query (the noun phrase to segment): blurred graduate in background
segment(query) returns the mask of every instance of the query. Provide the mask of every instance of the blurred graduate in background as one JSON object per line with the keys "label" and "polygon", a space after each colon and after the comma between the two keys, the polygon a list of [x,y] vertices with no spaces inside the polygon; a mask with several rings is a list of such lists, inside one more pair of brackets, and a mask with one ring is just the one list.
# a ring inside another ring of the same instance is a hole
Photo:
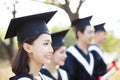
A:
{"label": "blurred graduate in background", "polygon": [[64,70],[58,67],[65,65],[64,64],[64,63],[67,57],[66,50],[65,41],[64,43],[64,38],[68,31],[69,30],[65,30],[60,32],[54,33],[50,36],[52,36],[52,46],[54,51],[51,59],[51,63],[47,64],[44,64],[43,67],[40,72],[43,74],[44,74],[44,76],[45,80],[68,80],[68,76],[65,70]]}
{"label": "blurred graduate in background", "polygon": [[94,44],[91,44],[88,49],[88,51],[92,53],[94,57],[95,61],[95,65],[93,73],[93,77],[97,80],[106,80],[107,79],[115,73],[118,69],[118,67],[116,61],[114,60],[109,64],[112,66],[108,66],[108,64],[106,60],[105,59],[105,55],[104,51],[101,46],[107,39],[107,33],[104,27],[105,25],[105,23],[102,23],[94,26],[95,32]]}
{"label": "blurred graduate in background", "polygon": [[88,46],[91,42],[94,36],[94,28],[90,25],[90,21],[92,17],[93,16],[89,16],[81,19],[77,19],[72,21],[72,26],[75,31],[76,36],[77,40],[76,44],[71,46],[67,49],[67,56],[68,56],[67,58],[64,66],[61,67],[66,70],[68,74],[69,78],[69,80],[94,80],[92,76],[93,75],[94,63],[94,59],[92,54],[88,52]]}
{"label": "blurred graduate in background", "polygon": [[104,27],[105,23],[102,23],[94,26],[95,32],[94,44],[90,45],[88,49],[88,51],[92,53],[94,57],[95,61],[95,65],[93,75],[94,76],[96,80],[98,80],[99,77],[103,75],[107,72],[107,65],[106,64],[104,52],[102,48],[101,49],[101,45],[106,41],[106,35],[107,35],[106,31]]}

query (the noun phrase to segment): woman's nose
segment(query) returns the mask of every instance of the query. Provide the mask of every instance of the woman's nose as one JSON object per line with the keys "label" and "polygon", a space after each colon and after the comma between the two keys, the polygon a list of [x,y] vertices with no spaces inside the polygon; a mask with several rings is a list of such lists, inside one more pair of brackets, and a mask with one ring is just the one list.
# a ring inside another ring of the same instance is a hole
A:
{"label": "woman's nose", "polygon": [[53,48],[50,44],[50,52],[53,53]]}
{"label": "woman's nose", "polygon": [[67,58],[67,55],[65,51],[64,57]]}

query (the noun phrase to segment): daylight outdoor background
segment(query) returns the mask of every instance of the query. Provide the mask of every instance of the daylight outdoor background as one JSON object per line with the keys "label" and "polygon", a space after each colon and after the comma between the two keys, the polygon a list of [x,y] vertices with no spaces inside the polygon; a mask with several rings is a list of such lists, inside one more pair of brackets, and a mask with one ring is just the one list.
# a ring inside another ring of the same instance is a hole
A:
{"label": "daylight outdoor background", "polygon": [[[9,40],[6,40],[4,39],[5,33],[8,27],[11,18],[12,19],[14,17],[19,17],[34,14],[39,13],[56,10],[58,11],[49,23],[46,25],[50,26],[48,27],[51,32],[51,33],[70,28],[71,23],[70,22],[73,18],[75,16],[74,14],[76,11],[78,7],[79,3],[79,1],[84,1],[84,2],[80,7],[79,12],[78,10],[79,16],[75,17],[75,18],[79,17],[80,18],[91,15],[93,15],[93,17],[90,24],[95,25],[103,22],[107,22],[106,23],[105,27],[108,32],[107,36],[107,40],[102,46],[105,51],[106,55],[106,60],[109,64],[112,60],[116,60],[117,62],[117,64],[120,68],[120,32],[119,26],[120,28],[120,13],[119,9],[120,5],[119,6],[120,0],[1,0],[0,3],[0,80],[8,80],[9,78],[10,77],[14,75],[11,70],[10,64],[11,60],[11,58],[15,55],[10,55],[6,49],[6,48],[9,44]],[[65,38],[65,39],[67,47],[75,43],[75,36],[72,30],[71,29]],[[65,2],[66,1],[70,1],[69,7],[72,12],[72,17],[71,17],[67,14],[71,14],[68,12],[66,14],[66,11],[70,11],[67,9],[65,10],[59,7],[61,2],[64,6]],[[114,73],[108,80],[120,80],[120,70],[119,70]],[[16,38],[14,38],[14,44],[13,42],[14,48],[14,52],[12,53],[16,53],[17,49],[17,45]],[[13,14],[14,9],[16,12],[14,16],[13,17],[14,12]],[[56,2],[55,3],[55,4],[52,3]],[[54,6],[55,5],[57,6]]]}

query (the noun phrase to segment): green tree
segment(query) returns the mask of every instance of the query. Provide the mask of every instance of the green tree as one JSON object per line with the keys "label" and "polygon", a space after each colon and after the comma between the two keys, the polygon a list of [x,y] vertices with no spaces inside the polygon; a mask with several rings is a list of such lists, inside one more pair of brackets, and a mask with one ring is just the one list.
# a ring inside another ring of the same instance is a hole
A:
{"label": "green tree", "polygon": [[102,45],[103,49],[108,52],[112,52],[117,50],[116,49],[118,43],[118,39],[114,37],[112,30],[111,32],[110,30],[107,34],[107,39],[105,43],[103,44]]}

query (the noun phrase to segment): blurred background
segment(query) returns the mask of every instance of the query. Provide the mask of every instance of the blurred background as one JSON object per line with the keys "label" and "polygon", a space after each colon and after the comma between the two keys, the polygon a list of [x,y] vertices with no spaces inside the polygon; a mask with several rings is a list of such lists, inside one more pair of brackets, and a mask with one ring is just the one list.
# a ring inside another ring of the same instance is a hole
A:
{"label": "blurred background", "polygon": [[[10,21],[13,18],[40,13],[57,10],[58,11],[48,24],[47,24],[49,29],[51,33],[59,31],[70,28],[71,22],[71,20],[84,17],[91,15],[93,15],[93,17],[90,24],[95,25],[103,22],[107,22],[106,23],[105,27],[107,31],[107,40],[102,46],[105,52],[106,57],[106,61],[109,63],[114,60],[116,60],[118,66],[120,67],[120,33],[119,35],[120,29],[119,30],[120,24],[120,13],[119,9],[120,5],[119,6],[120,0],[1,0],[0,3],[0,80],[8,80],[9,78],[10,77],[14,75],[12,72],[11,68],[10,66],[13,58],[16,53],[17,49],[17,43],[16,38],[9,39],[5,40],[4,37]],[[67,47],[75,43],[76,39],[75,40],[75,36],[72,30],[70,30],[65,38],[65,40]],[[119,70],[115,72],[108,80],[120,80],[120,72]]]}

